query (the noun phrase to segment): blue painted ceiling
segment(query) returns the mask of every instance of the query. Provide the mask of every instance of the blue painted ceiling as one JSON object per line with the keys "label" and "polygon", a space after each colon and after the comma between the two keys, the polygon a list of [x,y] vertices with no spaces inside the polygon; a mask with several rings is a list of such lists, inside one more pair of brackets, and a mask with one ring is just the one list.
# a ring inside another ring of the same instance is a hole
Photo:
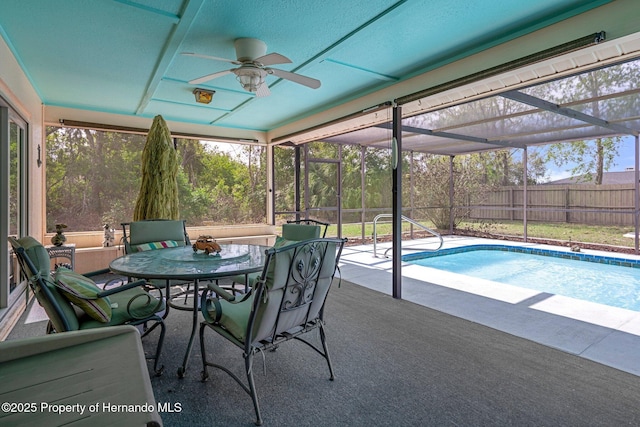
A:
{"label": "blue painted ceiling", "polygon": [[[3,2],[0,14],[0,32],[45,105],[150,118],[159,114],[172,121],[250,130],[268,131],[417,75],[435,64],[474,53],[607,3],[607,0],[465,0],[329,0],[315,1],[275,0],[269,1],[247,0],[16,0]],[[196,86],[187,82],[197,77],[235,67],[229,63],[181,55],[185,51],[235,60],[234,40],[241,37],[259,38],[267,44],[267,52],[277,52],[291,59],[293,63],[273,66],[321,80],[321,88],[313,89],[271,76],[266,78],[272,95],[261,98],[242,90],[233,73],[197,86],[217,91],[210,105],[196,104],[192,91]]]}

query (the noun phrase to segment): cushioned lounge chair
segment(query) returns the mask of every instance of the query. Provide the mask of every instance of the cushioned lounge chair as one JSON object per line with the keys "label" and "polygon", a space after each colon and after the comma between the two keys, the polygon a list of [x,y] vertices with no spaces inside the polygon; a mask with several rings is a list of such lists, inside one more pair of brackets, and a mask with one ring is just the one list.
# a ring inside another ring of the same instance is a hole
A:
{"label": "cushioned lounge chair", "polygon": [[65,268],[58,269],[53,277],[50,270],[51,260],[44,246],[30,236],[17,239],[9,236],[9,241],[16,255],[22,270],[39,303],[44,309],[49,319],[46,333],[55,333],[123,325],[141,326],[143,338],[159,326],[160,330],[155,355],[147,358],[154,360],[154,371],[159,376],[162,372],[162,366],[158,366],[165,333],[165,326],[162,319],[157,313],[165,310],[165,304],[161,294],[159,299],[151,295],[142,288],[144,280],[123,284],[109,288],[113,283],[108,281],[103,290],[98,288],[90,277],[110,273],[107,269],[81,275]]}

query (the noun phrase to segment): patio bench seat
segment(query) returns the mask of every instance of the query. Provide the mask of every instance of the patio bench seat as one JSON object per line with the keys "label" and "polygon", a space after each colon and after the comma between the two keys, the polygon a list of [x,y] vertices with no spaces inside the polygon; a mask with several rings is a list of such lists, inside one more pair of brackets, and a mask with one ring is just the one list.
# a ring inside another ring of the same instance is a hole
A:
{"label": "patio bench seat", "polygon": [[[0,425],[44,425],[55,426],[76,423],[80,425],[117,425],[158,427],[163,424],[158,412],[139,334],[135,327],[128,325],[78,331],[73,331],[23,339],[0,342],[0,393],[3,397],[3,402],[32,406],[25,408],[16,406],[15,410],[3,410],[0,414]],[[131,410],[119,409],[115,405],[139,406]]]}

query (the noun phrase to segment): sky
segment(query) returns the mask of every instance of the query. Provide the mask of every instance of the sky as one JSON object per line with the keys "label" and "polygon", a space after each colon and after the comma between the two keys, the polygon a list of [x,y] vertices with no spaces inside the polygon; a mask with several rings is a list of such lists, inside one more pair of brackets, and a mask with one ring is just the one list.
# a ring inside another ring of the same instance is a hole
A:
{"label": "sky", "polygon": [[622,138],[622,143],[620,151],[620,154],[616,160],[616,166],[612,167],[609,171],[623,171],[629,168],[633,168],[635,163],[635,138],[630,136]]}
{"label": "sky", "polygon": [[[622,138],[618,156],[615,158],[614,163],[606,172],[614,172],[623,171],[634,167],[635,161],[634,147],[635,141],[634,137],[626,136]],[[547,163],[548,175],[548,181],[553,181],[570,177],[572,175],[571,170],[574,165],[568,164],[560,168],[552,163]]]}

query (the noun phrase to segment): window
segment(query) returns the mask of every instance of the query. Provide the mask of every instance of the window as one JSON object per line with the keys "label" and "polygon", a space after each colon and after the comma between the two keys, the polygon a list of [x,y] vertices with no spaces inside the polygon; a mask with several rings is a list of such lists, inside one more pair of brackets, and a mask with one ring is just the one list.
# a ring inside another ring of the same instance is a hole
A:
{"label": "window", "polygon": [[[47,232],[54,232],[56,223],[65,223],[68,227],[66,232],[102,230],[104,224],[109,224],[113,228],[118,228],[120,223],[131,221],[141,181],[141,157],[146,141],[146,135],[75,128],[47,127],[47,166],[46,177],[47,207]],[[266,148],[257,146],[185,139],[173,139],[180,156],[180,169],[177,176],[180,214],[189,226],[223,224],[265,223],[266,219]]]}
{"label": "window", "polygon": [[20,236],[26,233],[26,169],[26,138],[27,124],[0,98],[0,159],[3,166],[0,170],[0,198],[4,201],[0,210],[0,233],[5,243],[0,246],[0,270],[2,274],[0,288],[0,308],[8,307],[20,288],[16,268],[13,262],[6,237],[11,234]]}

